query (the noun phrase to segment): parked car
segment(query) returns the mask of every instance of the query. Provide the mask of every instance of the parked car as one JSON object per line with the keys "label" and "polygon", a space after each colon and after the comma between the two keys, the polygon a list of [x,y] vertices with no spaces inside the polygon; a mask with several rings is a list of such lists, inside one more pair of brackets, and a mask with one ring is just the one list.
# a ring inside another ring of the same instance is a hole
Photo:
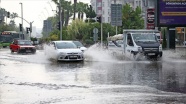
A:
{"label": "parked car", "polygon": [[184,40],[183,45],[186,45],[186,41],[185,42]]}
{"label": "parked car", "polygon": [[12,43],[11,42],[10,47],[11,53],[15,52],[20,53],[31,53],[35,54],[36,52],[36,47],[32,45],[31,41],[29,40],[24,40],[14,39]]}
{"label": "parked car", "polygon": [[80,48],[80,50],[84,52],[85,51],[88,49],[80,42],[78,41],[71,41],[78,47],[76,48]]}
{"label": "parked car", "polygon": [[57,55],[56,56],[57,61],[82,61],[84,60],[84,56],[82,51],[78,48],[77,47],[72,41],[52,41],[50,45],[50,46],[54,47],[54,50]]}

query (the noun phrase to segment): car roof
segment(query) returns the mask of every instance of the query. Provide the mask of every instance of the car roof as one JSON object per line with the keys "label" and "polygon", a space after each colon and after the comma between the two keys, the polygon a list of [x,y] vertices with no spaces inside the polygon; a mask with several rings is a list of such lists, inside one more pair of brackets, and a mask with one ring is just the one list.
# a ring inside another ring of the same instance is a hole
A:
{"label": "car roof", "polygon": [[29,40],[16,40],[19,41],[31,41]]}
{"label": "car roof", "polygon": [[57,42],[68,42],[72,43],[72,41],[66,40],[64,41],[51,41],[56,43]]}

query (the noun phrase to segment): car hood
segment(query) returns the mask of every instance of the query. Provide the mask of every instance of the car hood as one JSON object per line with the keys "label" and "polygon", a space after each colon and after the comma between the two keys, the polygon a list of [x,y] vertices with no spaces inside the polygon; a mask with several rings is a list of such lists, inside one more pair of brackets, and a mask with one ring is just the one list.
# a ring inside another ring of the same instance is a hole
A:
{"label": "car hood", "polygon": [[85,47],[79,47],[81,48],[79,49],[84,51],[88,49]]}
{"label": "car hood", "polygon": [[72,52],[76,53],[80,53],[83,52],[79,49],[57,49],[58,52],[71,53]]}
{"label": "car hood", "polygon": [[30,48],[31,47],[32,48],[36,46],[32,46],[24,45],[19,45],[19,47],[23,47]]}
{"label": "car hood", "polygon": [[158,42],[136,42],[137,45],[143,47],[159,47],[160,45],[160,43]]}

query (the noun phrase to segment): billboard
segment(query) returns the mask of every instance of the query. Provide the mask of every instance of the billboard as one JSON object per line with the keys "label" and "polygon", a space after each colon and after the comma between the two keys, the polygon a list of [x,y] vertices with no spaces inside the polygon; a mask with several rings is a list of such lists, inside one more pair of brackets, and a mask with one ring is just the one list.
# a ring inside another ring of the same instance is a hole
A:
{"label": "billboard", "polygon": [[184,26],[182,27],[186,26],[186,0],[157,0],[157,25],[160,27],[175,27]]}
{"label": "billboard", "polygon": [[147,29],[155,29],[155,9],[153,8],[148,8],[147,11]]}

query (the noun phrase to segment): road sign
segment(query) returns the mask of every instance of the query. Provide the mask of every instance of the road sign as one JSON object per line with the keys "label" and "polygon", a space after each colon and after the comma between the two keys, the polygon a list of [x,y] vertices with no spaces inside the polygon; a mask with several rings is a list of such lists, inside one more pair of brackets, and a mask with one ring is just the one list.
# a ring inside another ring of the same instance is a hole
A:
{"label": "road sign", "polygon": [[116,26],[122,26],[122,5],[120,4],[111,4],[111,25]]}
{"label": "road sign", "polygon": [[98,29],[96,28],[94,28],[93,31],[94,34],[97,34],[98,33]]}
{"label": "road sign", "polygon": [[94,33],[93,38],[94,41],[97,41],[98,39],[98,34],[96,33]]}

